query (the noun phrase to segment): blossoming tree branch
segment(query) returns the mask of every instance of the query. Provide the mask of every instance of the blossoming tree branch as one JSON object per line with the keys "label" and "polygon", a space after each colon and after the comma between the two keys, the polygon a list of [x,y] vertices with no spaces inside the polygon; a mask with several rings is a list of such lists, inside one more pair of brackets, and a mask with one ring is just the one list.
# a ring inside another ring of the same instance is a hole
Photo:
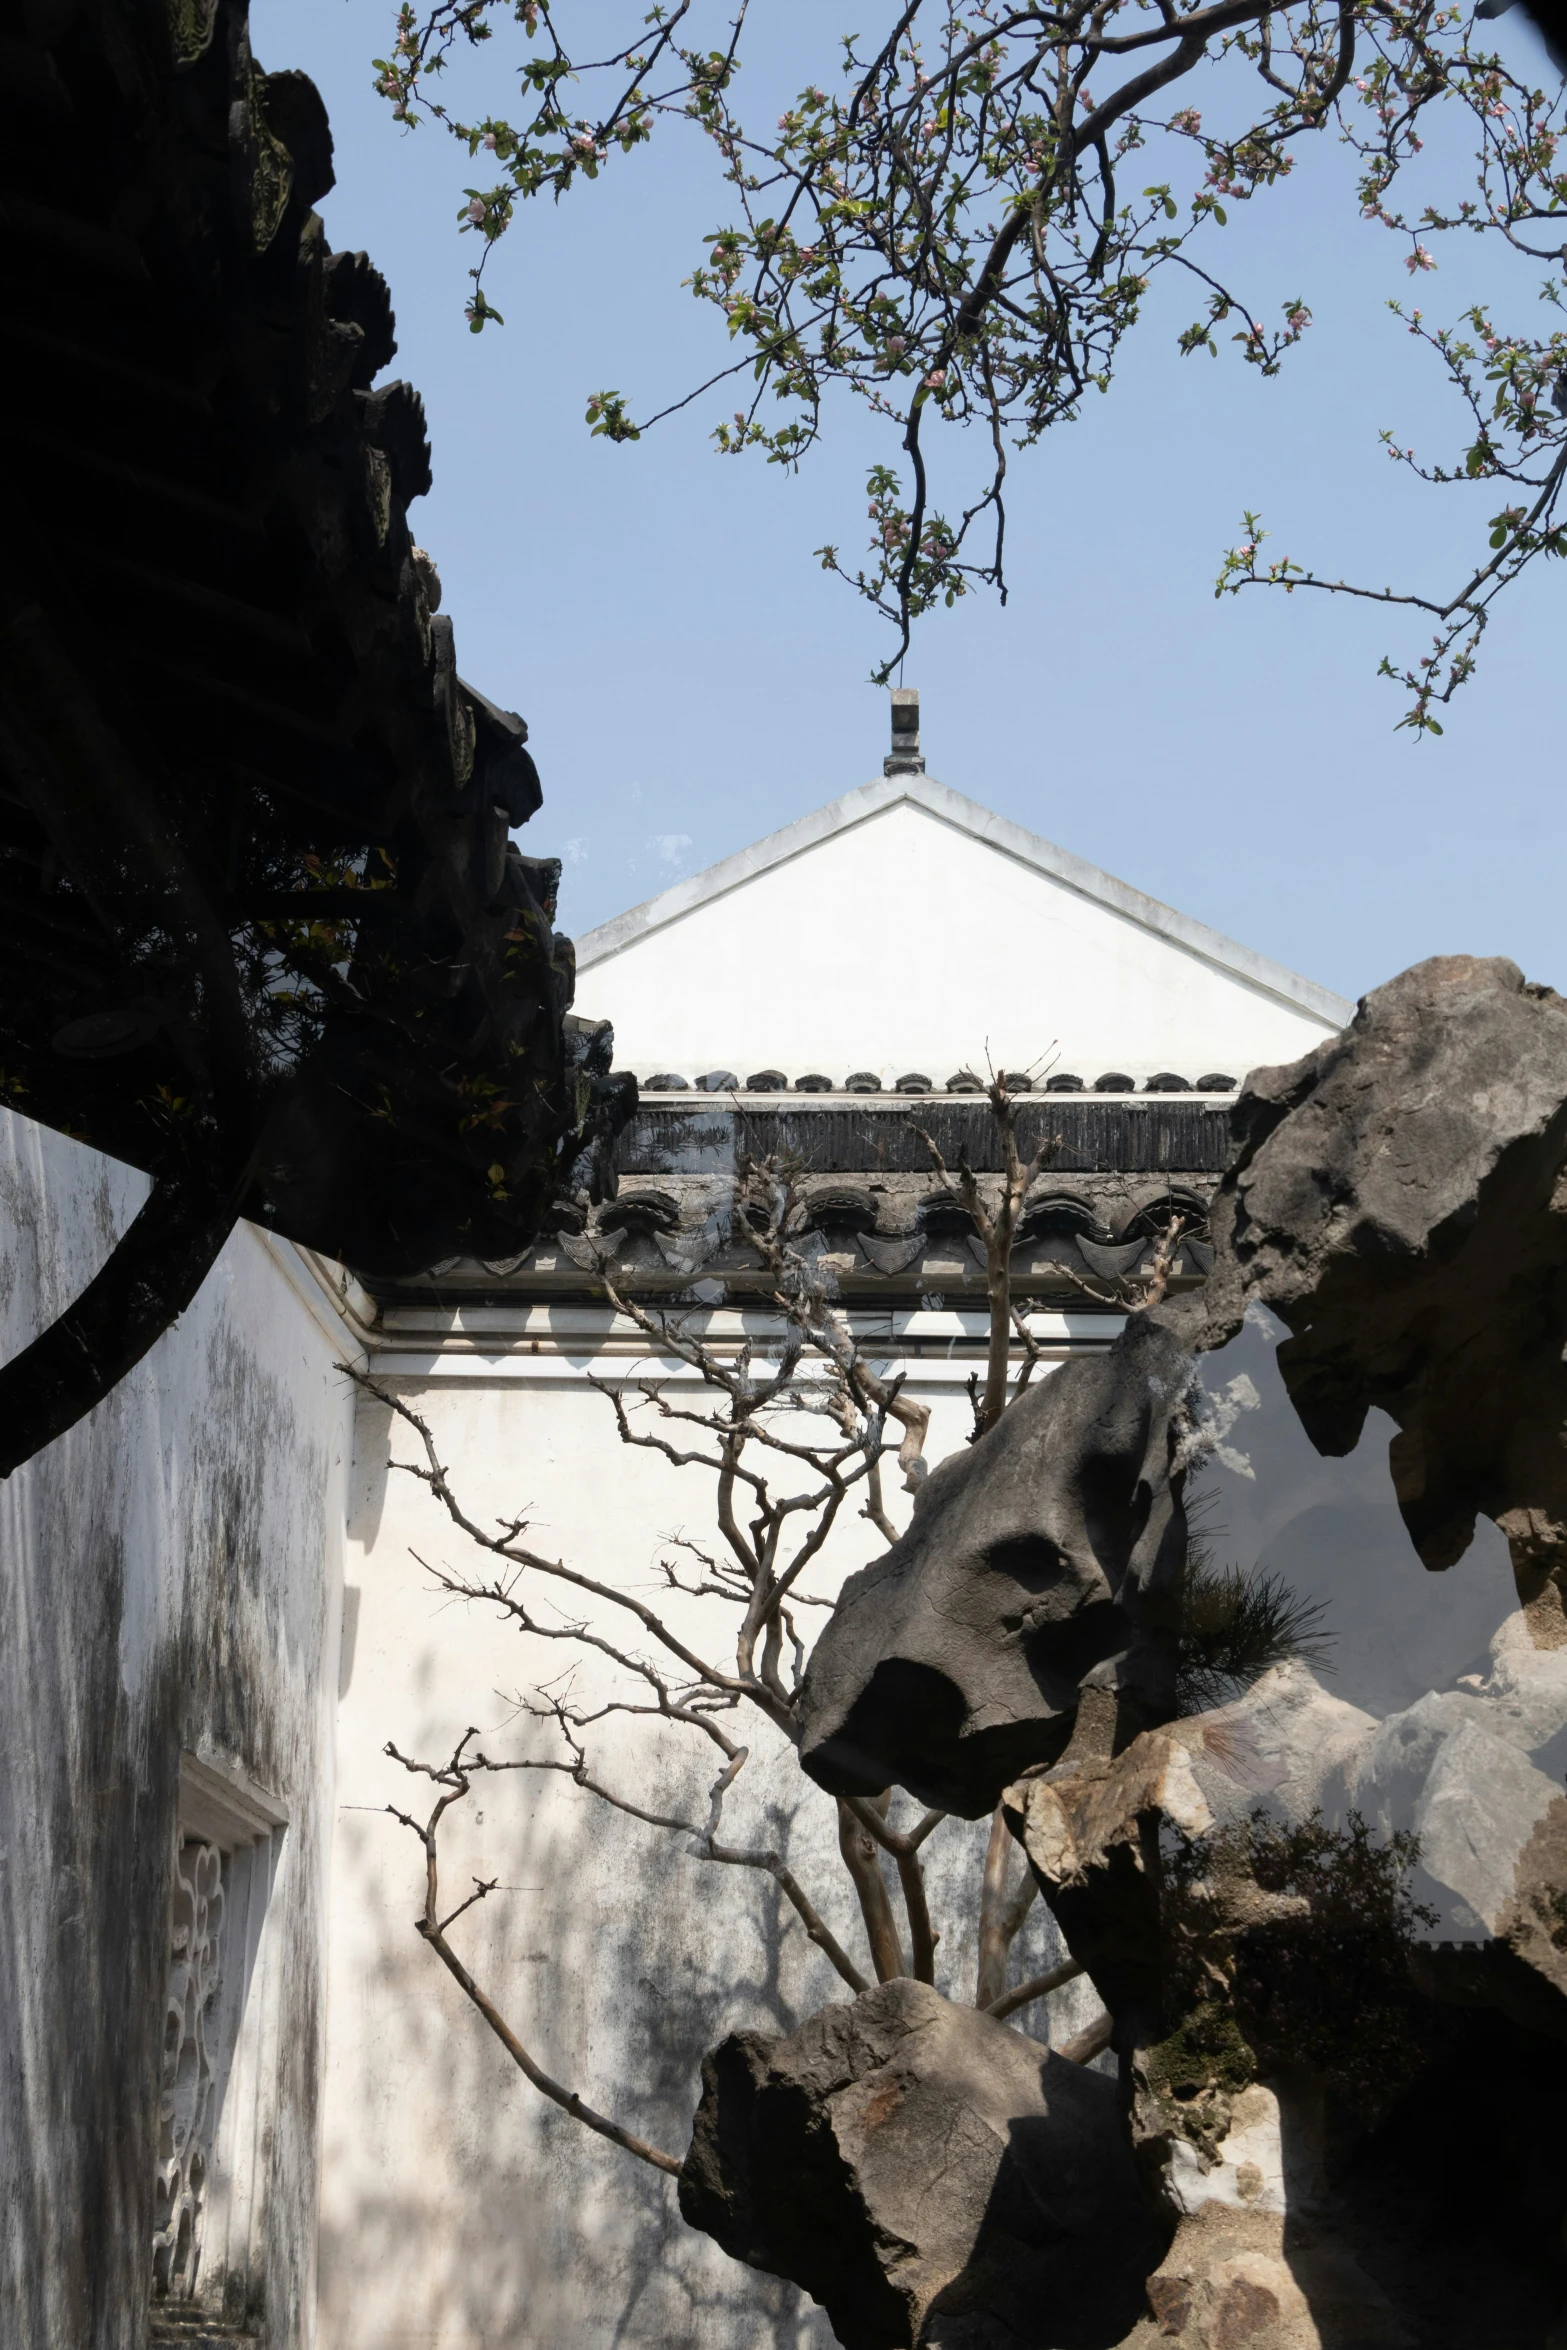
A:
{"label": "blossoming tree branch", "polygon": [[[1303,139],[1330,131],[1356,151],[1360,208],[1406,241],[1413,275],[1436,266],[1429,238],[1488,232],[1525,257],[1561,261],[1567,174],[1555,169],[1563,98],[1533,89],[1484,44],[1468,12],[1430,0],[1198,0],[1074,0],[1008,7],[1003,0],[884,0],[876,35],[845,34],[831,87],[813,83],[764,131],[736,111],[748,0],[703,48],[697,0],[655,6],[623,43],[584,53],[582,0],[403,0],[392,55],[375,63],[379,87],[401,123],[441,122],[493,176],[467,191],[461,226],[479,242],[467,310],[473,332],[502,321],[484,281],[522,198],[563,195],[677,120],[710,140],[729,190],[729,223],[712,234],[689,284],[723,315],[736,356],[673,405],[639,421],[619,391],[595,392],[586,413],[594,433],[622,442],[728,383],[740,398],[713,433],[718,450],[796,467],[821,433],[828,393],[852,392],[887,426],[890,452],[868,476],[869,552],[858,560],[817,552],[892,624],[883,682],[907,649],[915,620],[982,585],[1004,594],[1008,462],[1108,386],[1156,273],[1175,271],[1193,295],[1180,351],[1218,353],[1221,336],[1269,375],[1312,320],[1303,298],[1261,316],[1227,279],[1220,250],[1229,211],[1287,180]],[[1391,454],[1429,480],[1505,483],[1484,559],[1454,592],[1406,593],[1327,580],[1289,558],[1263,561],[1257,517],[1220,569],[1219,594],[1262,583],[1366,596],[1436,616],[1435,651],[1415,665],[1382,664],[1411,694],[1405,724],[1440,732],[1433,710],[1469,676],[1493,597],[1539,557],[1567,552],[1558,506],[1567,452],[1567,350],[1557,281],[1547,279],[1548,331],[1503,327],[1481,309],[1451,328],[1408,317],[1445,366],[1461,402],[1464,442],[1447,463],[1423,463],[1387,435]],[[1449,205],[1400,210],[1400,179],[1421,147],[1421,120],[1439,99],[1466,108],[1476,127],[1476,191]],[[514,42],[519,108],[461,121],[440,96],[453,47],[490,42],[498,28]],[[939,427],[977,427],[985,459],[966,499],[942,494],[951,440]]]}

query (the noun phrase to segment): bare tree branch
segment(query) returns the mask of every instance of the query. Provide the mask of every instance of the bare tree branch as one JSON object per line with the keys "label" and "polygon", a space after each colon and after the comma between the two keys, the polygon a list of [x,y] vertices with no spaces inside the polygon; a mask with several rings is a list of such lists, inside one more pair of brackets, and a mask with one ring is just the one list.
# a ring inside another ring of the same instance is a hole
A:
{"label": "bare tree branch", "polygon": [[472,1976],[447,1940],[446,1929],[455,1917],[495,1887],[486,1884],[444,1922],[439,1917],[437,1836],[442,1818],[450,1806],[469,1795],[472,1773],[464,1764],[464,1749],[478,1732],[470,1728],[459,1743],[446,1770],[448,1785],[424,1824],[389,1806],[392,1815],[416,1834],[426,1854],[426,1890],[424,1908],[415,1925],[533,2087],[594,2132],[661,2171],[678,2176],[683,2164],[679,2158],[660,2150],[588,2105],[579,2094],[558,2082],[539,2065]]}
{"label": "bare tree branch", "polygon": [[1054,2052],[1067,2061],[1085,2066],[1109,2046],[1113,2031],[1113,2020],[1106,2011]]}
{"label": "bare tree branch", "polygon": [[[476,1750],[471,1730],[447,1764],[424,1764],[388,1745],[388,1755],[441,1790],[428,1823],[403,1818],[425,1845],[428,1881],[421,1930],[531,2081],[601,2134],[663,2168],[674,2165],[543,2074],[450,1949],[448,1929],[498,1886],[481,1878],[444,1919],[437,1909],[436,1842],[442,1816],[480,1774],[552,1773],[644,1827],[682,1839],[694,1858],[767,1876],[841,1980],[855,1993],[903,1975],[934,1983],[937,1943],[920,1856],[945,1814],[927,1810],[906,1830],[891,1824],[890,1796],[837,1800],[838,1851],[854,1887],[872,1967],[870,1976],[849,1956],[776,1847],[733,1843],[723,1837],[724,1806],[751,1754],[724,1719],[748,1702],[792,1743],[807,1656],[791,1607],[830,1604],[800,1586],[858,1487],[864,1516],[890,1542],[897,1539],[879,1484],[889,1418],[902,1426],[905,1479],[917,1484],[929,1414],[866,1363],[817,1263],[796,1242],[807,1207],[793,1172],[774,1160],[745,1163],[737,1193],[757,1255],[771,1276],[784,1339],[775,1358],[760,1362],[749,1338],[736,1353],[711,1344],[675,1316],[655,1316],[604,1278],[606,1301],[657,1348],[697,1373],[709,1403],[672,1398],[658,1378],[592,1382],[607,1396],[621,1441],[711,1478],[719,1547],[676,1532],[660,1568],[665,1589],[733,1612],[734,1669],[720,1667],[631,1590],[535,1553],[519,1516],[484,1530],[456,1498],[429,1424],[395,1392],[362,1371],[355,1379],[417,1433],[423,1458],[397,1464],[426,1486],[457,1528],[504,1566],[492,1576],[428,1567],[437,1589],[496,1607],[526,1636],[550,1642],[618,1677],[578,1700],[570,1675],[516,1703],[559,1735],[560,1752],[500,1758]],[[1026,1159],[1016,1144],[1017,1096],[993,1070],[988,1091],[1004,1140],[1002,1186],[992,1200],[965,1164],[953,1175],[930,1146],[945,1188],[961,1201],[986,1241],[991,1333],[983,1411],[1006,1401],[1013,1337],[1021,1338],[1025,1360],[1013,1394],[1022,1393],[1042,1353],[1010,1298],[1009,1258],[1030,1186],[1054,1145],[1043,1140]],[[692,1730],[720,1755],[704,1820],[635,1799],[594,1766],[586,1741],[598,1727],[620,1716]],[[1012,1892],[994,1831],[982,1905],[977,2005],[1004,2016],[1072,1977],[1072,1966],[1006,1992],[1006,1956],[1036,1892],[1030,1871]],[[1178,1258],[1178,1218],[1162,1237],[1148,1289],[1162,1294]],[[533,1577],[544,1591],[609,1606],[603,1623],[538,1600]],[[901,1935],[883,1854],[894,1863],[907,1935]],[[820,1444],[799,1432],[814,1416],[834,1432]]]}
{"label": "bare tree branch", "polygon": [[[984,2011],[1000,2021],[1080,1976],[1085,1970],[1077,1961],[1066,1961],[1055,1968],[1030,1979],[984,2004]],[[1066,2054],[1072,2043],[1059,2052]]]}
{"label": "bare tree branch", "polygon": [[877,1979],[883,1982],[909,1974],[900,1943],[887,1888],[880,1869],[877,1840],[864,1826],[859,1807],[845,1799],[838,1798],[839,1846],[859,1900]]}

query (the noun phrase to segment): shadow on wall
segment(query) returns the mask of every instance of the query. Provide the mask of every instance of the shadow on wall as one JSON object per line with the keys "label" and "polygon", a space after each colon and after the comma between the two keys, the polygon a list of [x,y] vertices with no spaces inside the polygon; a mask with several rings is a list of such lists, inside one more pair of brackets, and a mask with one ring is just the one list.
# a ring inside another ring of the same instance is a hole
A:
{"label": "shadow on wall", "polygon": [[[321,2253],[321,2342],[332,2350],[557,2350],[719,2350],[831,2350],[831,2327],[796,2288],[733,2263],[679,2218],[674,2182],[597,2138],[535,2093],[413,1929],[420,1861],[413,1839],[392,1820],[365,1813],[343,1823],[337,1866],[355,1887],[384,1886],[383,1905],[358,1912],[351,1995],[363,2021],[350,2059],[359,2077],[338,2078],[329,2127]],[[715,1923],[714,1874],[630,1821],[587,1805],[522,1800],[502,1818],[493,1783],[484,1792],[488,1820],[442,1862],[456,1899],[480,1867],[512,1889],[476,1911],[462,1954],[542,2064],[656,2143],[683,2154],[698,2095],[700,2054],[737,2021],[787,2031],[800,2019],[784,1978],[785,1922],[776,1888],[752,1888]]]}
{"label": "shadow on wall", "polygon": [[[166,1792],[130,1769],[118,1655],[125,1574],[124,1544],[107,1501],[111,1432],[96,1421],[70,1438],[74,1497],[51,1476],[41,1509],[38,1470],[0,1486],[0,1607],[8,1630],[0,1670],[8,1735],[0,1802],[0,1991],[9,2052],[0,2104],[8,2237],[0,2277],[0,2334],[13,2343],[130,2346],[133,2310],[145,2299],[154,2158],[149,2097],[127,2104],[127,2090],[157,2081],[156,2021],[137,1994],[161,1977],[166,1850],[173,1816]],[[121,1922],[111,1935],[97,1929],[105,1914]],[[121,2326],[110,2320],[116,2300],[124,2301]],[[115,1786],[126,1791],[117,1804],[103,1798]]]}
{"label": "shadow on wall", "polygon": [[[207,2272],[249,2307],[264,2301],[278,2350],[291,2350],[312,2291],[322,1870],[319,1864],[323,1650],[329,1619],[331,1456],[318,1416],[325,1370],[253,1238],[241,1232],[186,1319],[102,1407],[0,1485],[0,1713],[6,1731],[0,1797],[0,1989],[8,2055],[0,2079],[0,2340],[36,2350],[142,2350],[150,2283],[163,2033],[170,1978],[170,1885],[183,1749],[209,1753],[274,1791],[291,1827],[267,1923],[287,1992],[287,2024],[259,2055],[257,2153],[267,2225]],[[14,1133],[0,1137],[0,1211],[12,1211],[51,1280],[103,1235],[62,1146],[37,1152],[33,1189]]]}
{"label": "shadow on wall", "polygon": [[389,1407],[360,1388],[355,1397],[353,1473],[349,1503],[347,1532],[349,1541],[372,1549],[379,1532],[391,1474],[392,1413]]}
{"label": "shadow on wall", "polygon": [[[423,1880],[418,1845],[382,1811],[352,1808],[341,1819],[334,1872],[334,1995],[322,2250],[322,2350],[522,2350],[569,2341],[573,2350],[828,2350],[827,2318],[790,2285],[737,2265],[678,2218],[673,2184],[539,2098],[413,1928]],[[484,1877],[502,1888],[457,1924],[454,1945],[540,2063],[591,2102],[678,2157],[688,2146],[704,2054],[736,2028],[786,2034],[848,1993],[766,1875],[695,1860],[683,1843],[616,1812],[560,1779],[482,1780],[442,1831],[443,1913]],[[430,1760],[445,1756],[475,1708],[495,1755],[550,1750],[496,1691],[558,1674],[557,1652],[532,1656],[505,1624],[424,1590],[402,1544],[401,1495],[388,1500],[386,1409],[362,1398],[352,1536],[379,1549],[367,1572],[356,1640],[346,1608],[340,1770],[358,1801],[427,1812],[435,1791],[378,1760],[386,1738]],[[863,1941],[831,1800],[800,1774],[793,1754],[750,1732],[754,1756],[732,1798],[730,1841],[780,1848],[851,1949]],[[978,1893],[990,1823],[949,1820],[926,1847],[940,1987],[959,2002],[974,1997]],[[648,1722],[601,1756],[606,1778],[644,1805],[702,1819],[710,1774],[702,1755],[661,1750]],[[1042,1902],[1013,1948],[1014,1980],[1058,1964],[1065,1950]],[[1099,2009],[1090,1983],[1057,1994],[1056,2038],[1068,2037]],[[432,1563],[452,1556],[449,1528],[411,1517],[406,1533]],[[1018,2018],[1044,2037],[1044,2008]]]}

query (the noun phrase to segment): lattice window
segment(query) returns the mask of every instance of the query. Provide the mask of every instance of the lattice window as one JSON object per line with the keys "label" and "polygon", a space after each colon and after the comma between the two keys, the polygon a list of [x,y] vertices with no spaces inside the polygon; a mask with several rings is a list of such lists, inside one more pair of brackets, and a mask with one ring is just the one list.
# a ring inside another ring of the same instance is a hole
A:
{"label": "lattice window", "polygon": [[[152,2248],[154,2332],[199,2301],[208,2308],[222,2304],[225,2266],[232,2264],[232,2179],[220,2183],[226,2115],[236,2056],[284,1816],[271,1798],[241,1775],[185,1755],[182,1759],[178,1823],[174,1835],[168,1971],[157,2123],[158,2137]],[[226,2138],[240,2142],[252,2133],[229,2112]],[[249,2097],[256,2095],[255,2066],[247,2065]]]}
{"label": "lattice window", "polygon": [[169,1982],[165,2015],[153,2249],[154,2294],[159,2298],[192,2299],[201,2257],[201,2225],[217,2117],[217,2066],[225,1894],[223,1856],[217,1846],[188,1837],[182,1829],[176,1831]]}

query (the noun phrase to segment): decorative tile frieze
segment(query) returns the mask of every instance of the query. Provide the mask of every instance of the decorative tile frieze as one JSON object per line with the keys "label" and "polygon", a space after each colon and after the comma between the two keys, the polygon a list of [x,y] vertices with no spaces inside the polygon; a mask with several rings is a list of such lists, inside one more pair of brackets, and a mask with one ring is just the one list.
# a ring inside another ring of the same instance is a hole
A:
{"label": "decorative tile frieze", "polygon": [[[737,1219],[735,1183],[729,1176],[662,1174],[622,1177],[618,1198],[591,1214],[583,1230],[551,1233],[501,1275],[471,1260],[456,1260],[422,1279],[382,1291],[388,1307],[424,1296],[453,1304],[481,1295],[494,1299],[592,1295],[606,1278],[624,1295],[668,1305],[686,1299],[696,1283],[738,1300],[770,1296],[771,1284]],[[1012,1281],[1019,1298],[1113,1310],[1113,1301],[1087,1294],[1148,1267],[1173,1215],[1184,1219],[1176,1285],[1199,1281],[1212,1263],[1204,1221],[1214,1177],[1183,1172],[1177,1179],[1109,1174],[1064,1180],[1050,1170],[1025,1206],[1012,1258]],[[879,1175],[866,1170],[853,1183],[836,1176],[801,1178],[796,1243],[830,1272],[843,1299],[913,1299],[935,1289],[972,1302],[985,1296],[986,1256],[968,1213],[941,1190],[933,1175]],[[981,1189],[994,1193],[1001,1179],[987,1175]]]}
{"label": "decorative tile frieze", "polygon": [[[890,1095],[929,1095],[983,1093],[986,1081],[973,1069],[960,1070],[941,1081],[917,1070],[890,1077],[879,1071],[855,1070],[842,1079],[817,1071],[787,1072],[778,1068],[763,1068],[741,1079],[729,1070],[713,1070],[691,1078],[673,1071],[657,1070],[640,1077],[641,1092],[656,1095],[696,1092],[717,1094]],[[1187,1093],[1228,1095],[1236,1092],[1238,1081],[1233,1075],[1211,1072],[1193,1079],[1170,1071],[1155,1071],[1141,1080],[1126,1071],[1108,1071],[1089,1083],[1076,1074],[1052,1071],[1044,1074],[1006,1071],[1006,1083],[1014,1096],[1040,1092],[1168,1095]]]}

